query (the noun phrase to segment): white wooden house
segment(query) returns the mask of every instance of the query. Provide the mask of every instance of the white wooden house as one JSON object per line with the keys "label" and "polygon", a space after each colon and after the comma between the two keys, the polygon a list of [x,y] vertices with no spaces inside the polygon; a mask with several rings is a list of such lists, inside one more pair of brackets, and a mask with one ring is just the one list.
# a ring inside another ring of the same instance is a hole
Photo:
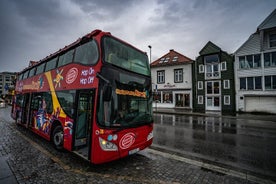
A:
{"label": "white wooden house", "polygon": [[175,108],[192,109],[192,66],[193,60],[171,49],[168,53],[151,63],[151,68],[152,80],[154,95],[154,101],[153,106],[156,107],[171,108]]}
{"label": "white wooden house", "polygon": [[235,53],[235,70],[236,92],[236,111],[253,112],[261,112],[276,113],[276,9],[257,27],[257,31],[251,35],[248,39]]}

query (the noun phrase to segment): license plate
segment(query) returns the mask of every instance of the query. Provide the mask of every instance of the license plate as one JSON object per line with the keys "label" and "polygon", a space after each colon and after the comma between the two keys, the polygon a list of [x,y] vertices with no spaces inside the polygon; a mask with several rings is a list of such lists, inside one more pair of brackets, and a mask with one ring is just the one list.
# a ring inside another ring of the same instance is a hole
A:
{"label": "license plate", "polygon": [[136,153],[140,151],[140,149],[138,148],[134,149],[129,151],[129,155],[135,154]]}

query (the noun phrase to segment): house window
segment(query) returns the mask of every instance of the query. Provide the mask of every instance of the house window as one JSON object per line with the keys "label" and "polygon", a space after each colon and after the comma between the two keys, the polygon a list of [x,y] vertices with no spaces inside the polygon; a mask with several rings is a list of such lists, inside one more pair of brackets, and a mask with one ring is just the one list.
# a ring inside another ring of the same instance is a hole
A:
{"label": "house window", "polygon": [[218,63],[219,62],[219,58],[217,54],[213,55],[209,55],[204,57],[205,60],[205,64],[210,63]]}
{"label": "house window", "polygon": [[224,98],[224,105],[230,105],[230,96],[229,95],[225,95]]}
{"label": "house window", "polygon": [[174,56],[172,61],[174,62],[178,61],[178,56]]}
{"label": "house window", "polygon": [[262,77],[260,76],[258,77],[248,77],[240,78],[240,90],[261,90],[262,88]]}
{"label": "house window", "polygon": [[230,80],[224,80],[224,89],[230,89]]}
{"label": "house window", "polygon": [[198,96],[198,104],[203,104],[203,96]]}
{"label": "house window", "polygon": [[269,47],[276,47],[276,34],[270,34],[269,37]]}
{"label": "house window", "polygon": [[174,81],[175,83],[179,83],[183,82],[183,69],[175,69],[174,72]]}
{"label": "house window", "polygon": [[199,65],[199,73],[204,73],[204,65]]}
{"label": "house window", "polygon": [[207,88],[207,94],[220,94],[220,82],[214,81],[208,81],[210,82],[206,82],[206,87],[207,85],[206,90]]}
{"label": "house window", "polygon": [[161,101],[161,92],[159,91],[155,92],[154,93],[154,100],[156,103],[160,103]]}
{"label": "house window", "polygon": [[254,89],[257,90],[261,90],[262,88],[262,77],[254,77]]}
{"label": "house window", "polygon": [[265,76],[265,89],[268,90],[276,89],[276,75],[272,75],[274,76]]}
{"label": "house window", "polygon": [[218,78],[220,77],[219,64],[219,58],[217,54],[213,54],[215,55],[209,55],[204,57],[205,64],[206,68],[205,77],[208,78]]}
{"label": "house window", "polygon": [[163,70],[161,71],[157,71],[157,82],[158,84],[163,83],[165,83],[165,71]]}
{"label": "house window", "polygon": [[253,66],[255,68],[261,67],[261,55],[259,54],[257,54],[252,57],[254,57],[254,61]]}
{"label": "house window", "polygon": [[173,98],[172,100],[173,95],[172,97],[172,92],[163,92],[163,103],[173,103]]}
{"label": "house window", "polygon": [[246,90],[246,78],[240,78],[240,90]]}
{"label": "house window", "polygon": [[198,90],[202,90],[203,88],[203,81],[198,81]]}
{"label": "house window", "polygon": [[241,69],[245,69],[256,68],[261,67],[261,59],[260,54],[256,54],[254,55],[240,56],[239,59],[239,68]]}
{"label": "house window", "polygon": [[276,66],[276,52],[272,52],[268,53],[264,53],[264,65],[265,67]]}
{"label": "house window", "polygon": [[219,65],[218,63],[215,63],[211,64],[207,64],[206,67],[206,72],[205,74],[206,78],[219,78],[220,76]]}
{"label": "house window", "polygon": [[221,71],[226,71],[227,69],[227,65],[226,61],[225,61],[221,63]]}

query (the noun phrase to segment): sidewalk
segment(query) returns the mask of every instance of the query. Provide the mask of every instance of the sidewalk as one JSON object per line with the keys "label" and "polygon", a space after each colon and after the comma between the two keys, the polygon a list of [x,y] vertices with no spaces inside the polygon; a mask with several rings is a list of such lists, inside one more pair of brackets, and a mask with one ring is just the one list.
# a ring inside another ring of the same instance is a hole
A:
{"label": "sidewalk", "polygon": [[0,157],[0,183],[15,184],[17,184],[18,183],[16,179],[7,162],[5,158],[6,157]]}
{"label": "sidewalk", "polygon": [[234,115],[225,115],[220,112],[214,111],[209,111],[205,113],[195,112],[194,112],[191,110],[186,109],[170,108],[157,108],[153,107],[153,111],[154,113],[165,114],[185,115],[192,116],[196,116],[215,117],[221,117],[237,119],[247,119],[256,120],[267,121],[271,121],[276,123],[276,113],[275,115],[271,114],[263,114],[245,113],[237,113]]}

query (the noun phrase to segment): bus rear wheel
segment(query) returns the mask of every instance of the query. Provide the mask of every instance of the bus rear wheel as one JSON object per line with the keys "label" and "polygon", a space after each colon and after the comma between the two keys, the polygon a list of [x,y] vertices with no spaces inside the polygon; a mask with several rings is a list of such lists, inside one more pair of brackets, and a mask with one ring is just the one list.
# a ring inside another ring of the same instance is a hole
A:
{"label": "bus rear wheel", "polygon": [[63,131],[62,126],[58,125],[59,126],[56,126],[53,132],[53,135],[52,139],[54,146],[57,150],[63,150]]}

